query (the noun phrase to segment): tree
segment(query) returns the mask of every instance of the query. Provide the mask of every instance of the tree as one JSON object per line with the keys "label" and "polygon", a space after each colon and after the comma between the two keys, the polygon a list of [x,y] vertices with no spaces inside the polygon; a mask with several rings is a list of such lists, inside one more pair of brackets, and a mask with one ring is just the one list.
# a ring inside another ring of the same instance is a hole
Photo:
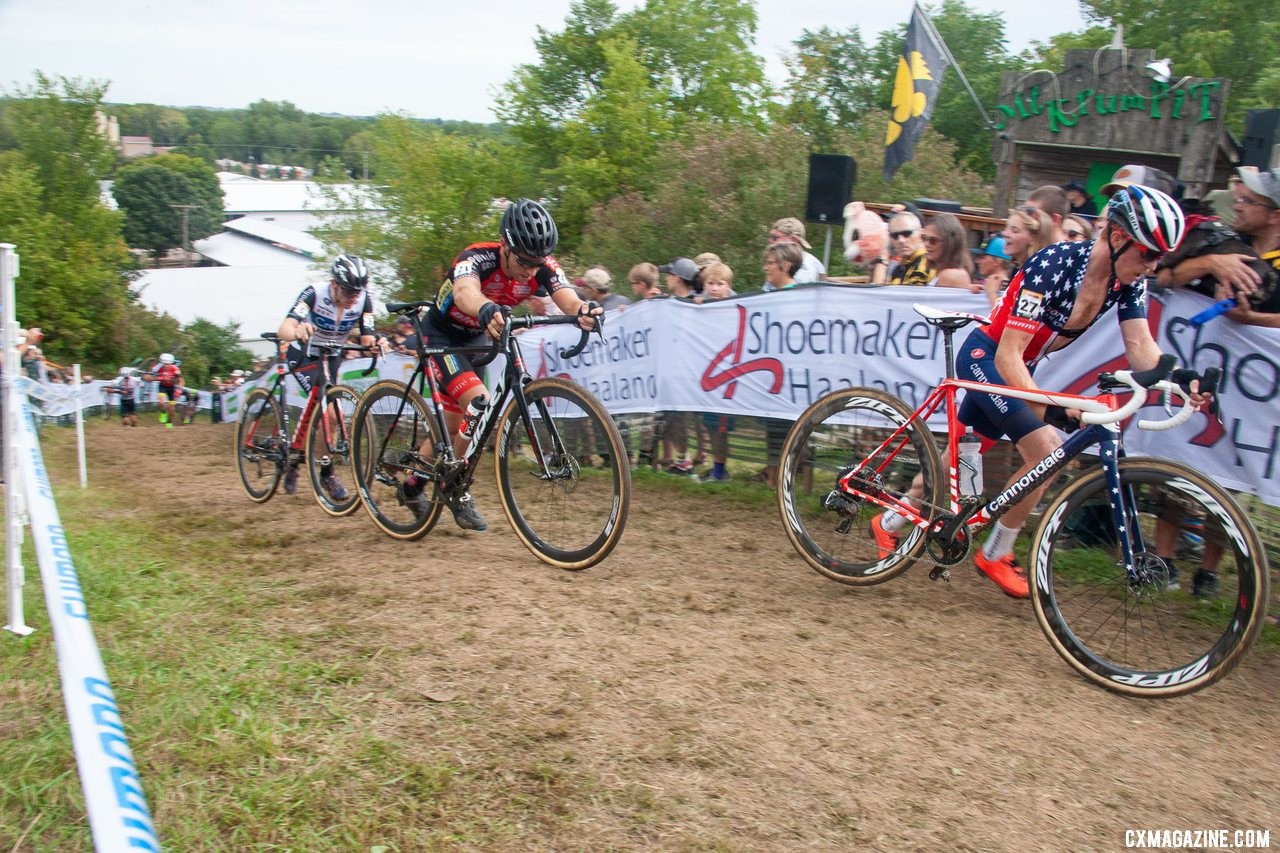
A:
{"label": "tree", "polygon": [[[556,170],[557,184],[565,188],[555,214],[559,228],[567,235],[579,235],[591,204],[631,188],[648,189],[653,178],[652,163],[662,140],[668,136],[670,126],[660,96],[649,87],[646,72],[637,57],[637,44],[629,38],[610,38],[601,46],[607,67],[599,88],[593,93],[577,117],[566,122],[563,134],[563,155]],[[567,240],[571,247],[577,240]]]}
{"label": "tree", "polygon": [[175,153],[135,161],[124,166],[117,173],[113,194],[125,214],[124,237],[132,247],[151,249],[157,258],[170,249],[183,246],[184,236],[191,241],[208,236],[218,230],[222,217],[222,193],[213,169],[199,160]]}
{"label": "tree", "polygon": [[835,133],[858,122],[867,110],[875,106],[880,87],[874,66],[866,60],[868,51],[858,26],[845,31],[835,31],[825,26],[816,32],[806,31],[794,42],[795,52],[783,58],[790,74],[783,91],[785,104],[776,119],[803,129],[810,138],[815,150],[827,150]]}
{"label": "tree", "polygon": [[400,283],[392,295],[407,299],[421,299],[436,292],[452,259],[468,243],[496,238],[496,212],[492,199],[525,191],[530,184],[511,148],[488,138],[447,134],[429,125],[400,116],[382,116],[372,130],[372,154],[379,165],[378,210],[346,217],[320,234],[345,249],[385,262],[396,270]]}
{"label": "tree", "polygon": [[[561,231],[562,241],[570,252],[579,242],[580,213],[628,187],[648,188],[655,180],[646,151],[656,150],[704,126],[761,126],[766,93],[762,60],[751,51],[757,18],[750,0],[653,0],[621,16],[610,0],[574,0],[562,32],[552,33],[541,29],[535,42],[540,62],[519,67],[496,107],[523,147],[523,159],[535,168],[543,184],[561,188],[555,193],[568,226]],[[640,152],[643,159],[629,162],[606,146],[622,139],[629,153]]]}
{"label": "tree", "polygon": [[1280,36],[1280,7],[1265,0],[1230,0],[1209,4],[1190,4],[1173,0],[1145,0],[1141,4],[1127,0],[1082,0],[1081,8],[1085,18],[1110,30],[1122,24],[1126,43],[1136,48],[1153,48],[1158,56],[1171,58],[1176,76],[1229,77],[1232,87],[1232,98],[1228,107],[1228,120],[1239,124],[1254,95],[1257,84],[1266,73]]}
{"label": "tree", "polygon": [[204,319],[197,319],[182,330],[190,343],[184,355],[183,365],[184,377],[189,384],[202,385],[213,375],[225,375],[234,369],[246,369],[254,360],[253,353],[239,345],[239,334],[235,322],[220,326]]}
{"label": "tree", "polygon": [[[759,264],[769,223],[783,216],[795,216],[804,209],[807,180],[807,138],[796,128],[780,124],[764,132],[749,128],[696,127],[686,141],[665,147],[654,168],[666,177],[648,193],[632,192],[616,196],[591,210],[584,232],[581,256],[620,271],[643,259],[658,263],[713,250],[736,271],[735,288],[740,293],[757,289],[762,281]],[[831,141],[833,150],[854,155],[861,167],[857,198],[877,200],[939,194],[969,203],[989,198],[989,190],[978,176],[957,162],[956,146],[932,128],[927,128],[917,157],[896,175],[892,191],[882,183],[883,138],[888,116],[883,110],[868,110],[856,126],[836,132]],[[843,265],[836,251],[832,265],[839,274]],[[821,246],[822,232],[816,228],[810,239]]]}
{"label": "tree", "polygon": [[20,92],[9,102],[3,115],[20,150],[0,157],[0,192],[7,194],[0,206],[0,233],[16,244],[23,261],[15,306],[25,323],[41,325],[48,336],[48,350],[55,358],[96,364],[112,361],[122,350],[128,337],[124,322],[130,261],[120,236],[121,216],[100,204],[98,180],[107,176],[115,155],[97,130],[95,114],[101,107],[106,84],[63,78],[56,80],[37,73],[34,87]]}

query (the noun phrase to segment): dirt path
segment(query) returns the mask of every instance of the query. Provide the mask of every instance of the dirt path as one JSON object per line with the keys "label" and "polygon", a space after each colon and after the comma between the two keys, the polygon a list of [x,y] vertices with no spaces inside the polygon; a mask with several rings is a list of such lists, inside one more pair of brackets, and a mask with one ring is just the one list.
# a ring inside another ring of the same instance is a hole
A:
{"label": "dirt path", "polygon": [[[960,572],[951,586],[931,583],[920,569],[881,587],[851,591],[805,569],[788,544],[773,509],[744,510],[725,501],[644,488],[636,494],[624,542],[605,564],[575,575],[546,568],[525,551],[506,526],[490,480],[475,490],[492,528],[485,534],[462,533],[445,521],[424,541],[404,545],[381,536],[361,513],[339,521],[322,516],[303,482],[298,497],[279,496],[264,508],[247,501],[232,471],[229,428],[205,424],[177,430],[94,428],[89,459],[95,482],[114,478],[129,500],[182,516],[218,517],[263,574],[309,588],[312,609],[296,615],[299,629],[332,633],[337,650],[382,648],[372,714],[378,730],[431,756],[512,775],[509,786],[538,802],[513,849],[1005,849],[1120,850],[1126,828],[1260,828],[1280,836],[1280,654],[1260,646],[1228,680],[1188,699],[1133,701],[1091,687],[1060,661],[1043,638],[1026,603],[1012,601],[972,573]],[[276,535],[292,529],[288,566],[282,569]],[[569,797],[557,801],[556,778],[572,780]],[[332,565],[335,548],[353,556]]]}

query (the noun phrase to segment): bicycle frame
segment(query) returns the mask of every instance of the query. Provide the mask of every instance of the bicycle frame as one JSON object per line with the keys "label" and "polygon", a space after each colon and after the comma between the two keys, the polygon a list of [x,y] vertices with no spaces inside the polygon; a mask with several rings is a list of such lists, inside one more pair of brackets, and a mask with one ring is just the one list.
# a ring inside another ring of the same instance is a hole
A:
{"label": "bicycle frame", "polygon": [[[505,408],[508,397],[514,398],[528,437],[543,469],[543,477],[550,479],[557,475],[547,467],[547,455],[542,452],[541,443],[531,419],[529,402],[524,393],[524,386],[531,382],[518,340],[511,332],[514,327],[530,328],[541,323],[531,317],[515,318],[507,316],[503,336],[492,345],[449,347],[426,347],[420,316],[415,312],[411,316],[417,335],[417,364],[407,383],[407,387],[429,388],[431,409],[439,434],[446,437],[443,447],[433,448],[434,452],[442,454],[446,461],[456,459],[445,415],[445,405],[448,395],[440,388],[435,371],[430,368],[430,359],[438,356],[466,354],[486,354],[492,356],[501,350],[507,358],[503,373],[488,390],[489,402],[479,418],[467,447],[460,459],[464,464],[461,480],[469,485],[483,455],[483,450],[497,422],[494,417]],[[564,443],[542,401],[536,404],[543,421],[548,424],[557,455],[564,456]],[[406,401],[402,400],[400,410],[396,412],[396,421],[403,413]],[[584,331],[578,348],[585,344],[588,333]],[[397,306],[397,310],[415,306]],[[544,319],[541,324],[551,322]]]}
{"label": "bicycle frame", "polygon": [[[1131,492],[1121,484],[1119,462],[1124,456],[1119,422],[1094,423],[1080,429],[996,495],[985,501],[980,497],[961,498],[959,487],[959,439],[965,430],[958,417],[957,392],[986,393],[1053,406],[1069,407],[1097,415],[1112,416],[1122,407],[1116,394],[1109,392],[1088,396],[1015,388],[997,384],[955,378],[952,335],[961,326],[943,327],[947,376],[935,387],[903,426],[893,432],[864,460],[839,476],[836,488],[855,500],[865,500],[895,512],[924,532],[930,542],[953,543],[962,529],[971,535],[998,519],[1042,484],[1051,481],[1066,464],[1094,445],[1100,446],[1100,462],[1107,478],[1110,504],[1126,569],[1134,577],[1134,554],[1145,550]],[[927,430],[927,420],[945,404],[948,429],[947,465],[948,513],[939,518],[928,519],[910,503],[876,488],[884,471],[910,440],[908,432],[916,421]],[[884,460],[868,471],[865,461],[880,459]]]}
{"label": "bicycle frame", "polygon": [[[280,342],[279,353],[273,383],[267,393],[278,398],[280,404],[283,433],[279,438],[289,438],[288,450],[296,454],[304,453],[306,439],[311,421],[320,407],[329,388],[333,386],[329,360],[333,352],[326,352],[318,359],[323,380],[313,384],[304,404],[296,430],[291,430],[284,381],[285,376],[296,372],[288,368],[285,353],[287,344]],[[332,446],[331,426],[327,417],[321,420],[326,446]],[[266,339],[279,341],[275,335],[263,334]],[[335,352],[341,352],[343,348],[337,348]],[[324,346],[323,351],[332,349]]]}

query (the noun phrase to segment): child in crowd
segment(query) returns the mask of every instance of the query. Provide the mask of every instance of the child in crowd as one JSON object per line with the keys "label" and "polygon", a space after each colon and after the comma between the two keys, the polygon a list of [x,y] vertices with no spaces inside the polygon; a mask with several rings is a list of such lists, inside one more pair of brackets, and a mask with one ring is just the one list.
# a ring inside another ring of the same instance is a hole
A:
{"label": "child in crowd", "polygon": [[[731,478],[727,469],[728,448],[728,434],[734,429],[734,419],[729,415],[705,412],[701,416],[701,422],[709,437],[712,460],[712,467],[699,476],[700,482],[722,482]],[[703,269],[704,299],[708,303],[736,295],[733,289],[733,270],[723,262],[712,262]]]}

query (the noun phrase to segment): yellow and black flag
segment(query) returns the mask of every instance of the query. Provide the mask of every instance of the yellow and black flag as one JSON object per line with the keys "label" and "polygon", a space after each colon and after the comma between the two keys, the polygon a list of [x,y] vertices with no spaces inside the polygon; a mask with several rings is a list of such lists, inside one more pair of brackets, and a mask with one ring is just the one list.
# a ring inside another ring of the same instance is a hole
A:
{"label": "yellow and black flag", "polygon": [[884,179],[888,182],[902,165],[913,158],[915,143],[923,131],[934,109],[943,76],[949,66],[949,54],[925,12],[916,5],[910,21],[902,54],[899,60],[892,98],[890,119],[885,142]]}

